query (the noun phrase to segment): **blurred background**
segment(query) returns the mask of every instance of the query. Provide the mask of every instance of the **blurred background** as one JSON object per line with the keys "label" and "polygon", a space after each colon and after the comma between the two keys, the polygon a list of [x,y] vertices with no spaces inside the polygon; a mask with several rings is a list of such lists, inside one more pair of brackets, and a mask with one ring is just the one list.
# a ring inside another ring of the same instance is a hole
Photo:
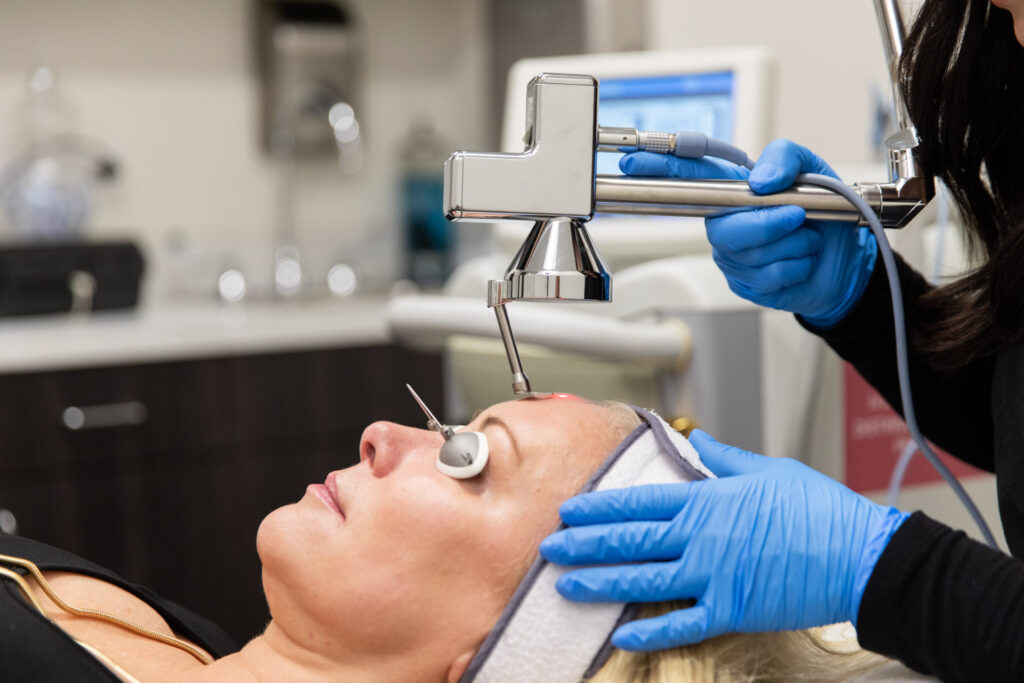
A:
{"label": "blurred background", "polygon": [[[0,7],[0,533],[19,533],[70,549],[215,619],[241,641],[257,633],[266,620],[253,539],[259,521],[272,507],[298,499],[306,485],[356,460],[359,434],[373,419],[423,423],[402,385],[407,381],[441,414],[458,421],[491,401],[510,398],[505,360],[494,341],[398,339],[387,310],[395,298],[430,292],[485,300],[486,277],[498,277],[525,231],[443,219],[442,162],[454,150],[513,151],[521,133],[523,87],[507,77],[518,60],[569,55],[613,65],[619,53],[650,53],[645,63],[693,64],[751,49],[758,55],[758,96],[735,105],[754,132],[742,141],[754,157],[771,138],[790,137],[816,150],[848,180],[885,179],[883,140],[891,130],[891,90],[873,3],[868,0],[374,0],[139,0],[4,0]],[[696,372],[612,364],[525,345],[524,359],[537,387],[645,402],[749,448],[798,457],[880,499],[907,439],[898,417],[811,337],[733,300],[714,270],[693,267],[707,296],[699,306],[684,296],[658,313],[697,323],[698,314],[743,311],[754,323],[754,391],[701,378]],[[893,236],[895,247],[937,280],[964,268],[955,221],[937,200],[911,228]],[[688,222],[671,248],[618,252],[612,238],[596,240],[614,273],[666,255],[710,262],[700,227]],[[906,476],[903,504],[973,530],[933,475],[917,462]],[[997,522],[991,477],[961,469],[991,524]],[[714,372],[717,339],[713,334],[694,348],[695,367]],[[706,407],[738,392],[755,397],[721,418]],[[641,279],[624,297],[644,300]]]}
{"label": "blurred background", "polygon": [[[299,160],[295,169],[292,221],[311,280],[321,280],[336,261],[358,262],[372,289],[402,278],[402,180],[410,171],[412,146],[440,161],[453,149],[497,149],[507,69],[517,58],[555,54],[758,44],[771,48],[778,76],[771,108],[772,135],[797,138],[834,162],[874,162],[873,128],[880,98],[884,110],[888,87],[872,3],[787,1],[780,4],[605,0],[514,1],[488,0],[350,0],[343,5],[345,20],[292,20],[309,42],[335,27],[340,55],[327,70],[356,107],[363,144],[363,164],[344,173],[328,150]],[[117,164],[115,177],[94,183],[88,212],[76,208],[91,238],[131,237],[147,254],[146,294],[209,293],[222,269],[236,265],[259,290],[280,214],[277,165],[265,132],[275,119],[314,117],[317,103],[292,103],[299,113],[280,112],[285,88],[274,91],[279,100],[268,105],[265,92],[277,58],[286,70],[301,62],[302,36],[275,49],[261,32],[258,4],[241,0],[130,3],[5,1],[0,44],[0,111],[4,111],[0,148],[6,161],[22,152],[31,135],[74,133],[96,141],[96,151]],[[19,232],[8,198],[2,220],[4,236]],[[472,249],[474,227],[458,226],[460,246]],[[31,75],[39,67],[52,70],[54,84]]]}

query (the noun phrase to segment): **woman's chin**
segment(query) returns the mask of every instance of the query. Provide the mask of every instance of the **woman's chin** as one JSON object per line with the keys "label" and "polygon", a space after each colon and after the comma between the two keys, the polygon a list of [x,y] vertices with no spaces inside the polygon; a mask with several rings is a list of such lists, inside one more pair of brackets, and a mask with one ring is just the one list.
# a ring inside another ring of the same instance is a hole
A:
{"label": "woman's chin", "polygon": [[334,514],[314,495],[308,492],[296,503],[283,506],[272,511],[263,519],[258,529],[256,538],[257,552],[266,571],[268,565],[273,566],[281,562],[291,562],[300,557],[308,557],[311,552],[315,553],[318,546],[322,545],[326,535],[336,530],[341,520]]}
{"label": "woman's chin", "polygon": [[282,535],[286,532],[281,527],[287,525],[288,509],[298,504],[296,503],[275,509],[264,518],[258,527],[256,539],[257,552],[264,566],[272,557],[274,549],[281,545]]}

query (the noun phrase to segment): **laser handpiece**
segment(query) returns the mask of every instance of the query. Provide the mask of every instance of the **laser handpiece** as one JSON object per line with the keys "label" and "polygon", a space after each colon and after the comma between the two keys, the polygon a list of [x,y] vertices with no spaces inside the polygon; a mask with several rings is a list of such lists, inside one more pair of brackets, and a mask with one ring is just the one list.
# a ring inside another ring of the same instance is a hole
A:
{"label": "laser handpiece", "polygon": [[[528,84],[525,147],[521,153],[456,152],[445,162],[444,213],[451,220],[488,221],[510,219],[532,221],[534,225],[501,279],[489,282],[488,306],[496,308],[512,301],[611,302],[611,279],[585,226],[595,213],[705,217],[753,207],[796,205],[804,208],[807,219],[837,221],[860,226],[867,220],[849,197],[815,184],[799,182],[787,190],[769,195],[755,194],[743,180],[693,180],[597,175],[596,151],[644,150],[697,158],[710,155],[747,167],[752,164],[745,152],[701,135],[598,126],[598,81],[592,75],[540,74]],[[917,134],[910,129],[890,138],[890,179],[886,182],[858,183],[849,189],[869,206],[884,227],[903,227],[925,206],[935,190],[931,177],[921,173],[913,157]],[[516,397],[527,395],[531,388],[522,369],[506,312],[495,311],[513,377],[513,387]]]}

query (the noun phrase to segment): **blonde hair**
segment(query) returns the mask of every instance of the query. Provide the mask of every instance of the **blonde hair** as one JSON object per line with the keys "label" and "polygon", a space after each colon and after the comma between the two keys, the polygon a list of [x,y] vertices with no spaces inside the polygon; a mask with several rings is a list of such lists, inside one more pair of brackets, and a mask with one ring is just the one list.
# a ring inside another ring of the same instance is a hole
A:
{"label": "blonde hair", "polygon": [[[695,645],[651,652],[629,652],[616,649],[607,662],[587,683],[837,683],[850,680],[887,661],[884,657],[861,650],[853,637],[825,642],[820,629],[813,630],[731,634],[716,637]],[[637,618],[650,618],[688,607],[690,603],[676,601],[643,605]]]}
{"label": "blonde hair", "polygon": [[613,400],[587,400],[590,404],[608,410],[610,419],[607,426],[612,437],[620,442],[644,421],[641,418],[631,406],[623,401]]}

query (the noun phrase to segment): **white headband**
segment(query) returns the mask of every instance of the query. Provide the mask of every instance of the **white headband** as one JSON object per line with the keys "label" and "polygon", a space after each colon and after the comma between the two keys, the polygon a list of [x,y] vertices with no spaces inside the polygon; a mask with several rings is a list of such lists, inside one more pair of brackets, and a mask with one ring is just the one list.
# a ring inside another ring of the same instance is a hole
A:
{"label": "white headband", "polygon": [[[459,683],[514,683],[534,681],[575,683],[593,675],[607,660],[613,648],[609,639],[615,628],[636,616],[637,604],[583,603],[566,600],[555,589],[556,580],[569,569],[537,558],[462,677]],[[685,438],[655,414],[639,408],[633,408],[644,422],[624,439],[582,489],[581,493],[647,484],[695,481],[715,476],[700,462],[698,454]]]}

